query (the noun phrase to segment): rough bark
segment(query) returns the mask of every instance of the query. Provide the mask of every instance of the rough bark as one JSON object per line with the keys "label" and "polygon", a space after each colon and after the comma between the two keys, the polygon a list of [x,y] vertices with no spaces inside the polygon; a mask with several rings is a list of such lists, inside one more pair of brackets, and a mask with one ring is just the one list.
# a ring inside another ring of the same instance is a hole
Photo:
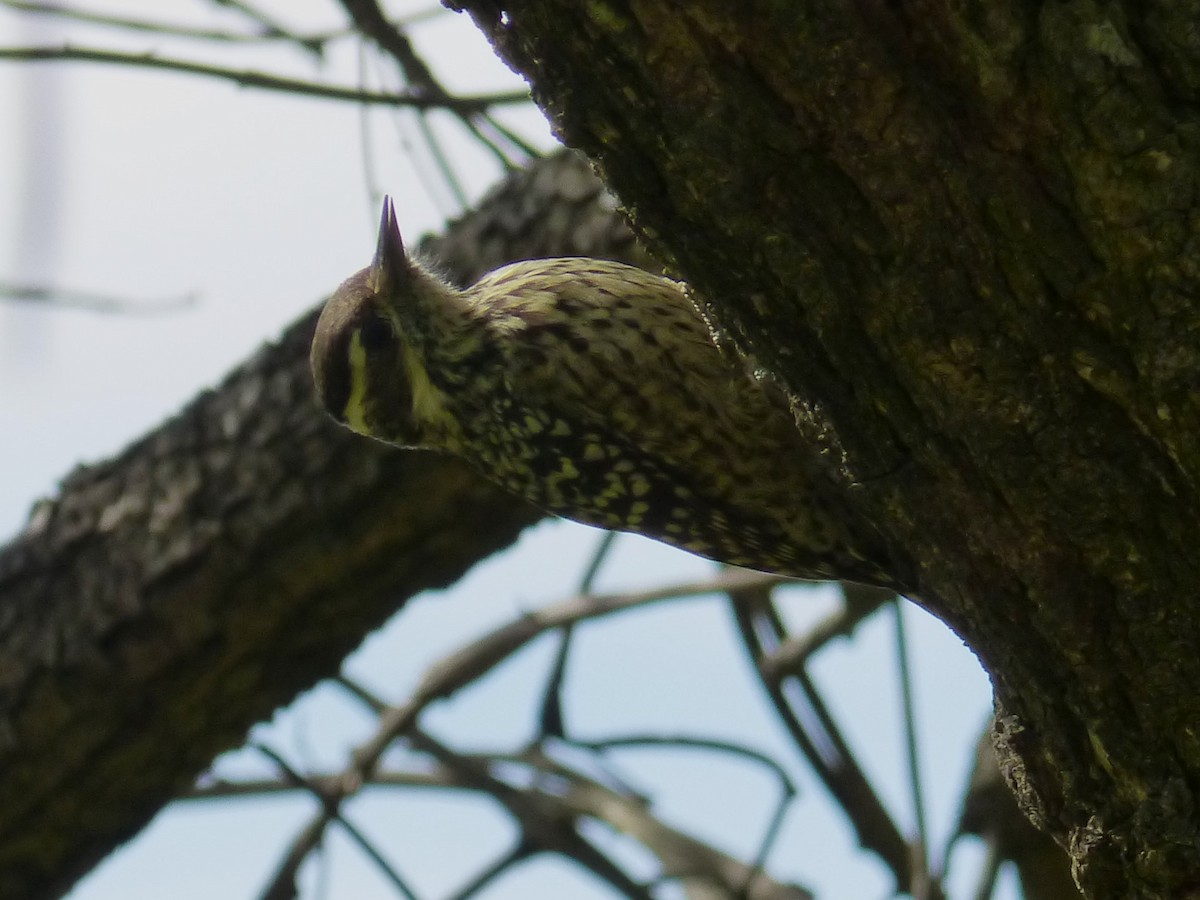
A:
{"label": "rough bark", "polygon": [[727,337],[775,375],[798,402],[800,426],[843,480],[847,497],[921,573],[920,601],[963,634],[993,674],[1010,773],[1028,807],[1068,848],[1089,898],[1200,897],[1200,610],[1194,600],[1200,573],[1200,239],[1197,203],[1200,79],[1200,4],[1194,0],[1016,2],[833,0],[803,3],[633,0],[470,0],[462,3],[531,85],[567,140],[596,159],[642,233],[697,290]]}
{"label": "rough bark", "polygon": [[[1014,864],[1020,881],[1023,900],[1079,900],[1080,895],[1072,877],[1070,861],[1059,844],[1047,833],[1034,827],[1021,810],[999,767],[992,740],[990,723],[978,743],[974,767],[960,817],[959,833],[976,835],[983,840],[986,852],[983,874],[993,888],[1001,865],[1010,860]],[[974,897],[993,896],[977,888]]]}
{"label": "rough bark", "polygon": [[[26,531],[0,552],[0,897],[55,897],[191,782],[216,754],[239,743],[248,728],[337,668],[345,655],[416,592],[453,582],[473,563],[510,542],[541,514],[493,488],[449,458],[390,450],[336,428],[313,401],[307,358],[315,311],[171,420],[109,462],[79,469],[66,479],[57,498],[35,508]],[[644,261],[594,177],[576,157],[563,155],[539,164],[514,180],[427,250],[446,270],[466,281],[512,258],[579,253]]]}

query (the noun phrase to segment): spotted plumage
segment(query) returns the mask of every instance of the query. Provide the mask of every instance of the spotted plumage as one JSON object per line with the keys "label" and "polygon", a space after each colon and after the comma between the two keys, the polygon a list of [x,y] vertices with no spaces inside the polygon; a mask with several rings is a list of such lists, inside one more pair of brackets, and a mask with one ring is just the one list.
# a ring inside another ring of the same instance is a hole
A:
{"label": "spotted plumage", "polygon": [[355,431],[399,446],[429,448],[461,456],[481,473],[550,512],[600,527],[638,532],[723,562],[803,577],[837,578],[892,585],[871,531],[851,528],[817,458],[803,446],[790,414],[714,345],[707,328],[678,283],[620,263],[586,258],[533,259],[499,268],[465,290],[457,290],[407,257],[391,206],[387,200],[375,260],[340,286],[320,317],[310,356],[318,392],[329,413]]}

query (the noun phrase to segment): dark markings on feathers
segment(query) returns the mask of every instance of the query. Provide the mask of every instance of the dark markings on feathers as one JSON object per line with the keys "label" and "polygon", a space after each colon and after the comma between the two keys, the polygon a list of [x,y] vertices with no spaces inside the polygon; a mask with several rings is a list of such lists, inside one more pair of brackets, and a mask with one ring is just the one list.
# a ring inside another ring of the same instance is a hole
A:
{"label": "dark markings on feathers", "polygon": [[[553,513],[604,527],[635,531],[725,562],[809,578],[841,578],[894,586],[910,581],[894,575],[874,529],[848,514],[822,456],[803,444],[786,407],[774,401],[714,346],[706,325],[677,283],[617,263],[577,258],[528,261],[500,268],[465,290],[454,288],[408,260],[388,206],[376,261],[344,283],[322,314],[312,349],[314,376],[325,408],[354,430],[403,446],[433,448],[459,455],[488,477]],[[381,331],[365,342],[360,335],[366,313],[385,315],[395,341]]]}

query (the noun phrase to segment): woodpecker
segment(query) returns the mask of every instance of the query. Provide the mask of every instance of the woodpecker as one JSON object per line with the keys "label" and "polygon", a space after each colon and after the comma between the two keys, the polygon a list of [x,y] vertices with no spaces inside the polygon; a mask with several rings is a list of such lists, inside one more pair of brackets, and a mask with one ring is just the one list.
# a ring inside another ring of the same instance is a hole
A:
{"label": "woodpecker", "polygon": [[387,198],[373,262],[341,284],[321,313],[312,345],[311,364],[319,400],[333,418],[356,432],[397,446],[441,451],[462,457],[481,474],[551,513],[602,528],[639,533],[720,562],[809,579],[841,579],[899,588],[875,533],[846,514],[826,463],[803,442],[786,404],[777,402],[716,344],[682,284],[618,262],[576,257],[521,261],[492,271],[464,290],[452,285],[406,254],[392,204]]}

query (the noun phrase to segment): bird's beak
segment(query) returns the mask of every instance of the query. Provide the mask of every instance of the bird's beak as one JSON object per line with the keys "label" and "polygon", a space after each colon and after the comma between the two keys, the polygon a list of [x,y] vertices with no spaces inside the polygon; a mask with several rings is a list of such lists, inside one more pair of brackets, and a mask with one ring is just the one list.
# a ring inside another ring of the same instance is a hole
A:
{"label": "bird's beak", "polygon": [[408,271],[408,264],[391,196],[385,196],[384,201],[376,252],[368,272],[368,284],[375,295],[386,296],[394,293]]}

